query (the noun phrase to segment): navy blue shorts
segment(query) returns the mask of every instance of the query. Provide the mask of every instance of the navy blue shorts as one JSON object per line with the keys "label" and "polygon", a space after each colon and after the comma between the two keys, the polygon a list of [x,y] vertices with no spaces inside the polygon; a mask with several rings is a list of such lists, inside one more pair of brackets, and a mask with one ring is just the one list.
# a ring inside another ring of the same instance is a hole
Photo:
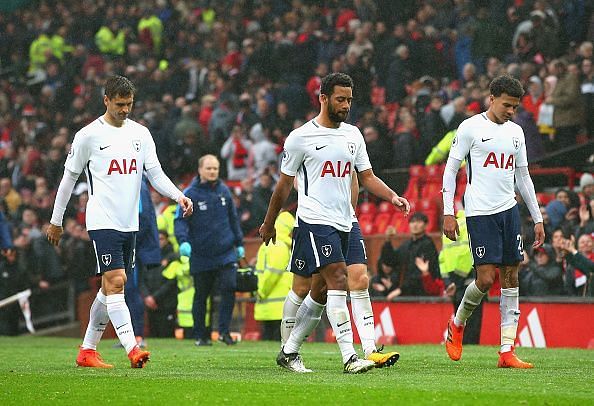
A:
{"label": "navy blue shorts", "polygon": [[346,262],[347,266],[354,264],[367,264],[367,258],[365,245],[363,237],[361,232],[360,227],[358,222],[353,222],[351,231],[349,234],[349,243],[348,250],[346,258]]}
{"label": "navy blue shorts", "polygon": [[88,231],[91,240],[94,248],[97,262],[97,267],[96,274],[100,275],[107,271],[117,269],[125,269],[126,273],[130,273],[134,266],[136,237],[136,232],[122,232],[110,229],[103,229],[101,230],[92,230]]}
{"label": "navy blue shorts", "polygon": [[505,211],[491,215],[467,217],[466,221],[469,235],[470,246],[473,256],[475,265],[491,264],[504,265],[515,265],[523,260],[523,243],[521,232],[520,216],[518,207],[517,205]]}
{"label": "navy blue shorts", "polygon": [[349,233],[340,231],[331,226],[305,223],[299,218],[298,226],[293,229],[293,248],[291,258],[288,268],[291,272],[301,276],[308,277],[319,272],[319,268],[332,263],[340,262],[344,262],[348,248],[349,237]]}

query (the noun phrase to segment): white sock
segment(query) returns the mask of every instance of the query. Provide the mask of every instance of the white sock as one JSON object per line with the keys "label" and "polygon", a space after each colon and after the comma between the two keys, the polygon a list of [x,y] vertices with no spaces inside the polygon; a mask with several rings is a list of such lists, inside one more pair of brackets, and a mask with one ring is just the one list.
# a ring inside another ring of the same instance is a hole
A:
{"label": "white sock", "polygon": [[353,345],[353,336],[350,317],[346,301],[346,291],[338,290],[327,290],[327,315],[334,332],[338,344],[343,358],[343,364],[347,362],[356,352]]}
{"label": "white sock", "polygon": [[281,340],[281,347],[286,343],[294,327],[296,315],[303,301],[292,289],[288,293],[283,306],[283,311],[282,318],[280,326]]}
{"label": "white sock", "polygon": [[501,324],[501,352],[506,352],[510,351],[515,342],[520,313],[519,308],[519,288],[501,288],[500,304]]}
{"label": "white sock", "polygon": [[374,318],[369,294],[368,290],[356,290],[350,292],[350,296],[353,316],[365,356],[366,356],[376,350],[375,339],[375,335]]}
{"label": "white sock", "polygon": [[82,348],[96,350],[98,344],[109,321],[109,317],[106,304],[106,296],[99,290],[94,300],[90,309],[90,317],[83,341]]}
{"label": "white sock", "polygon": [[469,318],[474,310],[480,303],[484,296],[486,292],[482,292],[476,285],[475,281],[474,281],[468,285],[465,291],[462,301],[457,310],[454,320],[455,325],[459,327],[465,324],[467,319]]}
{"label": "white sock", "polygon": [[116,294],[112,295],[108,295],[106,301],[108,314],[117,335],[122,345],[124,346],[126,353],[129,353],[137,344],[132,326],[130,313],[125,301],[124,294]]}
{"label": "white sock", "polygon": [[286,354],[298,353],[303,342],[316,327],[321,319],[321,315],[325,306],[313,300],[309,294],[308,294],[297,311],[295,324],[293,329],[283,348],[283,352]]}

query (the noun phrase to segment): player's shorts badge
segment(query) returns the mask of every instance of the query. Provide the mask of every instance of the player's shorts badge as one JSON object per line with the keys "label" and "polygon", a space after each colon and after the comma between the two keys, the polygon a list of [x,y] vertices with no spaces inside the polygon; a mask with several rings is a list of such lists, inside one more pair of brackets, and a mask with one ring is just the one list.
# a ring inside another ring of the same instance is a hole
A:
{"label": "player's shorts badge", "polygon": [[356,146],[355,143],[351,142],[348,142],[347,144],[349,152],[352,154],[350,155],[354,155],[356,150]]}
{"label": "player's shorts badge", "polygon": [[482,258],[485,254],[485,247],[483,246],[479,246],[481,247],[477,247],[475,251],[477,256],[480,258]]}
{"label": "player's shorts badge", "polygon": [[132,140],[133,146],[136,152],[140,152],[141,144],[140,140]]}
{"label": "player's shorts badge", "polygon": [[101,257],[101,259],[103,263],[105,266],[109,266],[111,264],[112,258],[111,254],[103,254]]}
{"label": "player's shorts badge", "polygon": [[298,269],[301,270],[303,269],[305,265],[305,261],[300,259],[295,259],[295,263]]}
{"label": "player's shorts badge", "polygon": [[332,246],[330,245],[325,245],[321,247],[322,254],[326,257],[328,257],[331,255],[332,251]]}
{"label": "player's shorts badge", "polygon": [[520,142],[519,138],[515,137],[514,136],[512,140],[514,148],[514,149],[518,150],[520,146]]}

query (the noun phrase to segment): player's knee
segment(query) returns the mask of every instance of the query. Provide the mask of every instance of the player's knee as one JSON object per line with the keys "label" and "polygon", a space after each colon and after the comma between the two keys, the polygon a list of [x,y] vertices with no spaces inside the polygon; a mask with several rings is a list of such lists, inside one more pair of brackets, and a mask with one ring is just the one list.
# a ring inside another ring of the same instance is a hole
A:
{"label": "player's knee", "polygon": [[311,280],[310,278],[305,278],[295,275],[293,280],[292,287],[293,292],[302,299],[305,298],[310,290]]}
{"label": "player's knee", "polygon": [[126,281],[126,277],[125,273],[119,273],[113,274],[108,276],[104,275],[105,279],[104,283],[108,294],[118,294],[124,292],[124,288]]}
{"label": "player's knee", "polygon": [[492,285],[494,284],[495,278],[493,275],[482,275],[478,277],[476,281],[476,285],[482,292],[486,292],[491,289]]}
{"label": "player's knee", "polygon": [[353,291],[354,290],[367,290],[369,287],[369,277],[367,273],[365,267],[357,272],[353,273],[349,272],[348,279],[349,290]]}

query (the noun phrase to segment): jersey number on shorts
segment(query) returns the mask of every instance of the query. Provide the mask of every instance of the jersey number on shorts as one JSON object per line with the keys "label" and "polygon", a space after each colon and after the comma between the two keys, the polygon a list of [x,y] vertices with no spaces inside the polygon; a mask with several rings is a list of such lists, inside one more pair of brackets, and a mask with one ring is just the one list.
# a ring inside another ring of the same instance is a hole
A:
{"label": "jersey number on shorts", "polygon": [[523,246],[523,242],[522,238],[520,234],[517,235],[518,247],[519,254],[523,256],[524,254]]}

